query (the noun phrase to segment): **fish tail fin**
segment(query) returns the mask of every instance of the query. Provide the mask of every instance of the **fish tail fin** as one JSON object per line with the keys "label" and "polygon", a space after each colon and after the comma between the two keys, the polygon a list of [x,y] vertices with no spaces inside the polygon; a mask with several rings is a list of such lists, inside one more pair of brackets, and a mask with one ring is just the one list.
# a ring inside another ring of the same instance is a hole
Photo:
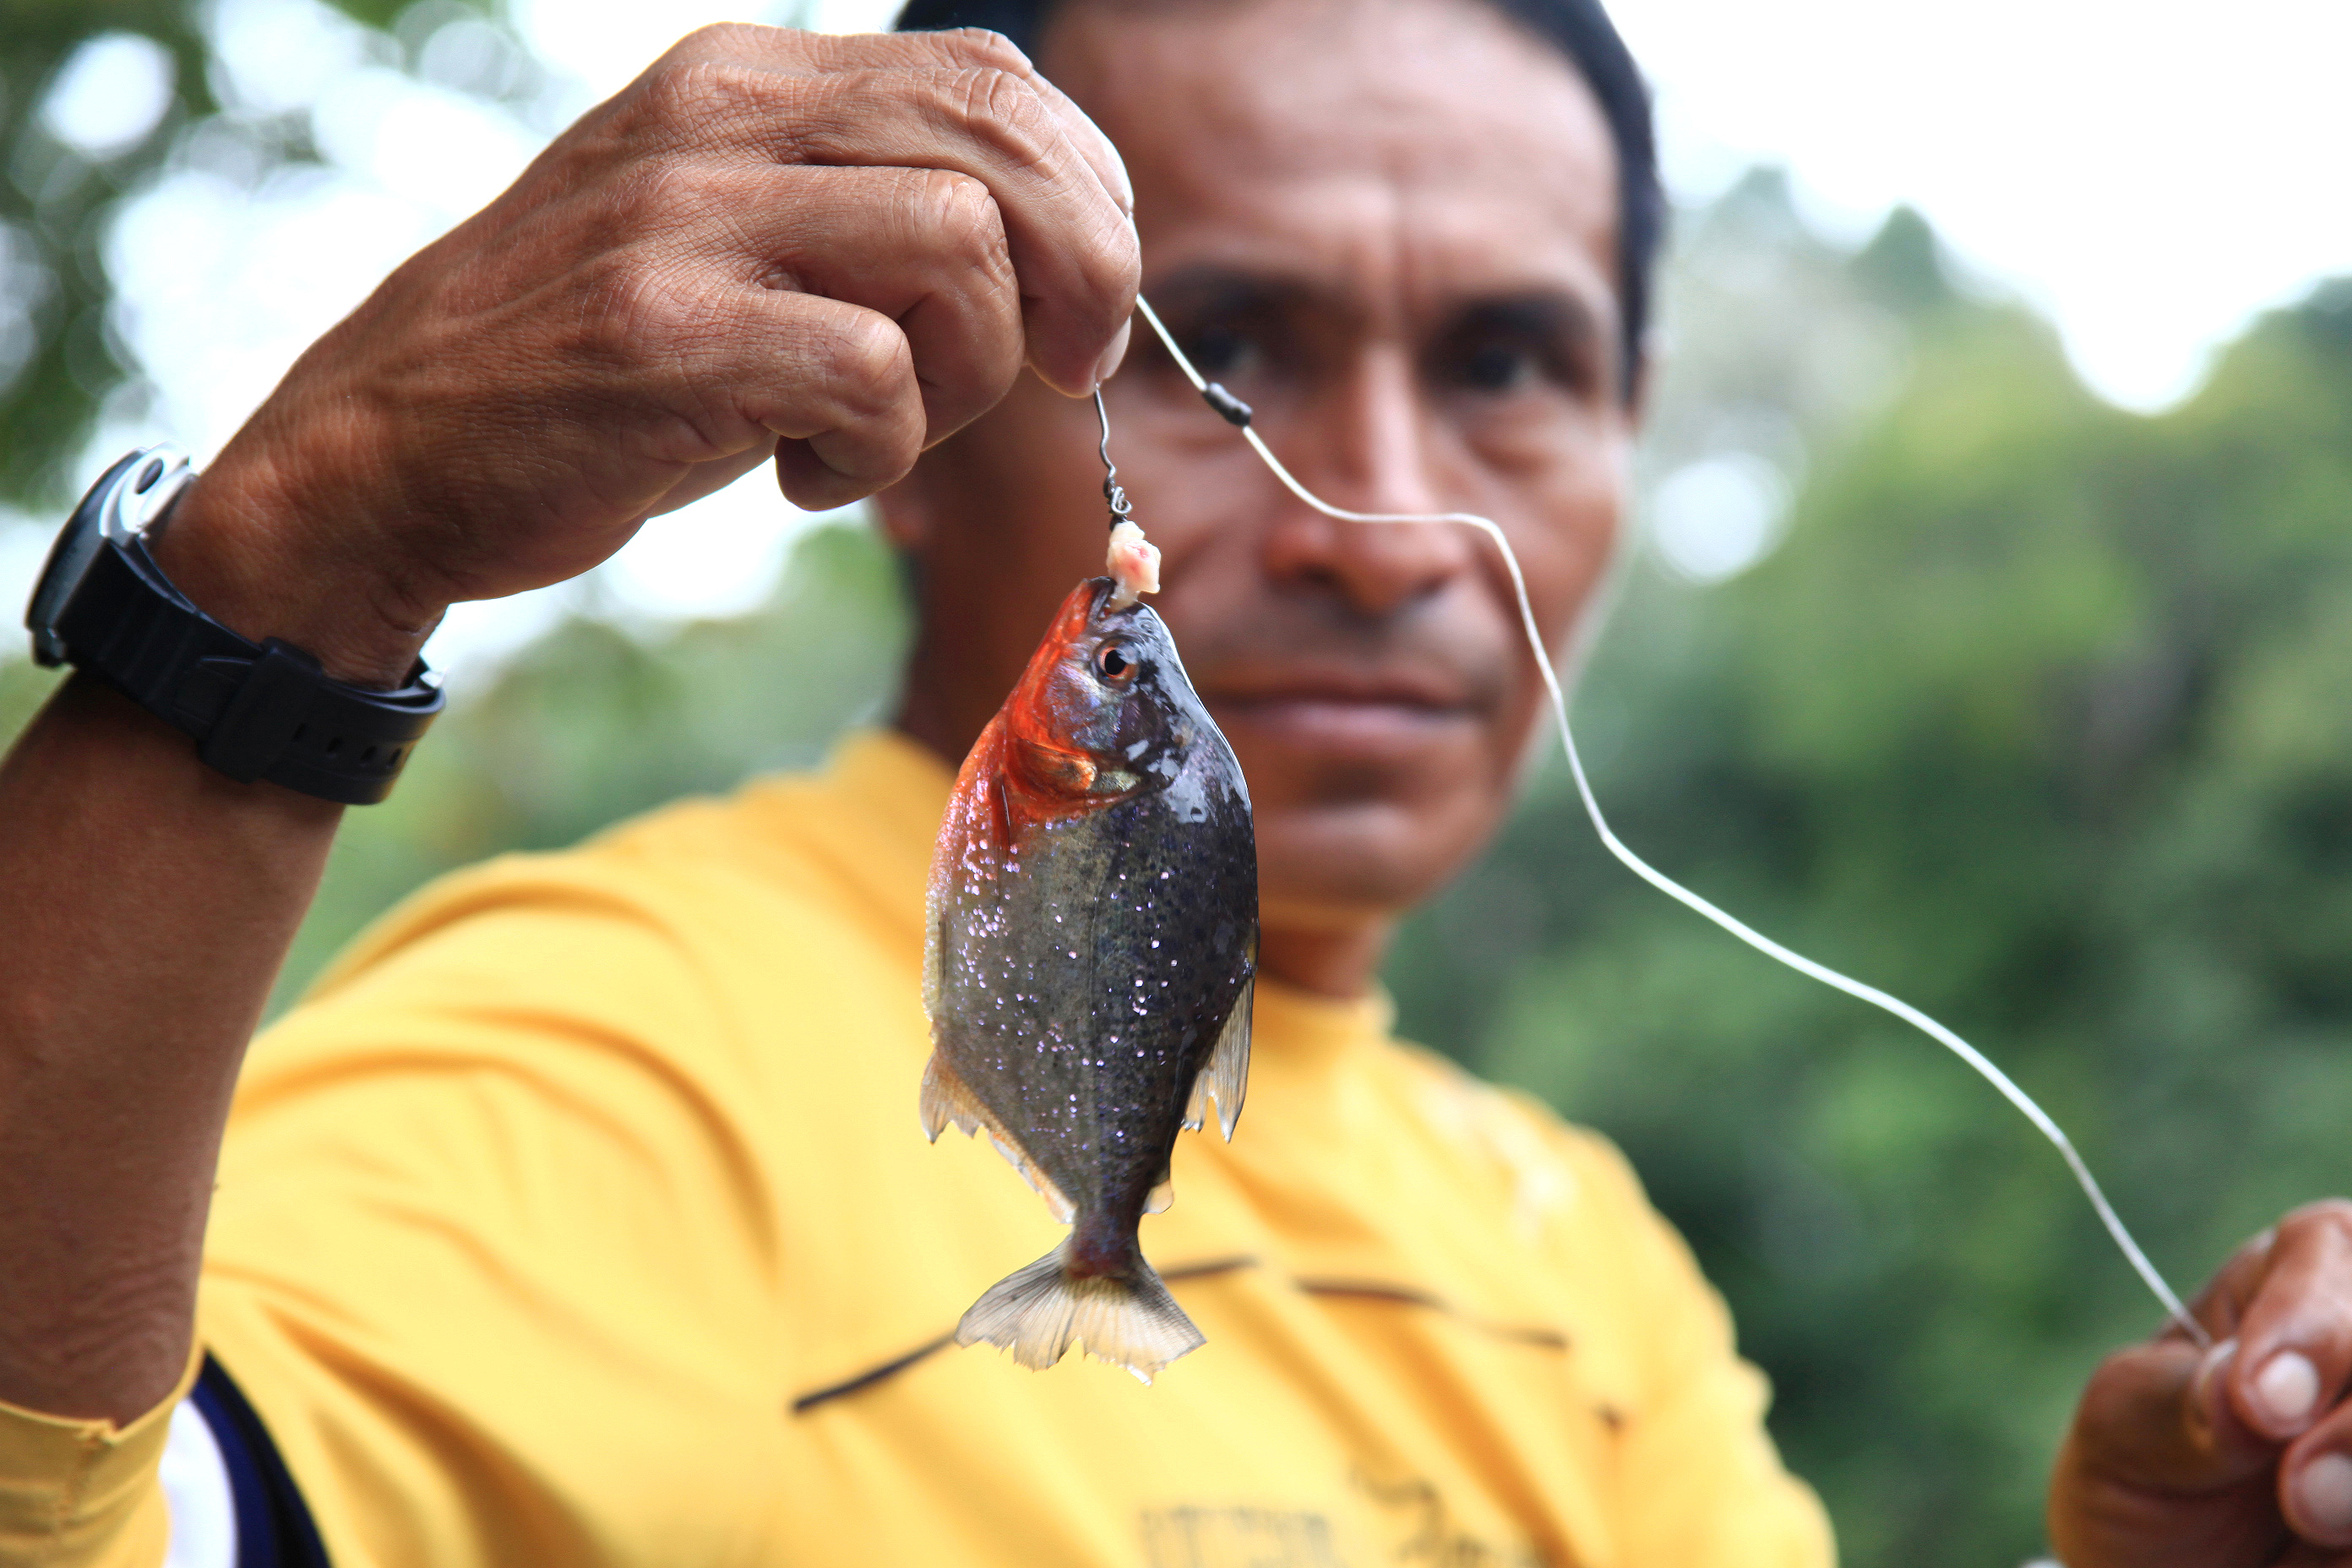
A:
{"label": "fish tail fin", "polygon": [[1161,1368],[1206,1342],[1139,1250],[1118,1273],[1078,1276],[1071,1273],[1072,1240],[1066,1237],[1053,1252],[995,1284],[963,1315],[954,1338],[961,1346],[987,1342],[1009,1351],[1021,1364],[1041,1371],[1058,1363],[1076,1342],[1097,1359],[1125,1368],[1148,1385]]}

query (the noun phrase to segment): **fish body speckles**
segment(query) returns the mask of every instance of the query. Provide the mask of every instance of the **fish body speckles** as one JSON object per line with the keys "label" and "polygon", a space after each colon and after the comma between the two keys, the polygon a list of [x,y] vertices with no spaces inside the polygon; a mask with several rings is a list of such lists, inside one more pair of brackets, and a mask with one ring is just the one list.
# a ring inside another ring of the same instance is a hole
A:
{"label": "fish body speckles", "polygon": [[995,1342],[1032,1367],[1053,1365],[1074,1342],[1146,1378],[1202,1340],[1140,1255],[1136,1231],[1142,1214],[1167,1206],[1169,1159],[1179,1130],[1202,1125],[1212,1104],[1230,1138],[1245,1081],[1257,934],[1256,862],[1248,797],[1236,761],[1187,679],[1163,623],[1139,603],[1116,608],[1110,580],[1096,578],[1073,591],[1015,689],[967,757],[934,855],[924,987],[935,1047],[921,1090],[924,1130],[985,1131],[1074,1230],[1060,1248],[994,1286],[963,1318],[960,1343]]}

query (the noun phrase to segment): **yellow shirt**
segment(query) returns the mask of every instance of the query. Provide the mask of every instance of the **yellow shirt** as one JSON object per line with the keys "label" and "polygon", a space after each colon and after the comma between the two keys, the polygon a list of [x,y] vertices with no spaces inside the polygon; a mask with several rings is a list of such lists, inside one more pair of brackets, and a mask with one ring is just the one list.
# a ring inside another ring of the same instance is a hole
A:
{"label": "yellow shirt", "polygon": [[[1815,1500],[1782,1469],[1761,1427],[1762,1379],[1733,1355],[1725,1310],[1609,1145],[1389,1037],[1383,1002],[1334,1003],[1260,981],[1248,1104],[1234,1142],[1186,1133],[1173,1161],[1175,1207],[1143,1221],[1143,1247],[1209,1342],[1150,1385],[1077,1356],[1044,1373],[940,1342],[982,1289],[1051,1248],[1062,1227],[982,1140],[924,1143],[915,1108],[929,1036],[918,996],[925,871],[950,775],[907,740],[870,734],[848,742],[827,772],[671,807],[563,855],[507,858],[438,883],[388,917],[255,1049],[230,1129],[211,1230],[199,1331],[266,1422],[338,1565],[1196,1564],[1553,1563],[1595,1568],[1821,1568],[1833,1554]],[[11,1493],[114,1442],[113,1493],[147,1457],[127,1435],[0,1413],[0,1547]],[[59,1563],[153,1562],[152,1529],[133,1523]]]}

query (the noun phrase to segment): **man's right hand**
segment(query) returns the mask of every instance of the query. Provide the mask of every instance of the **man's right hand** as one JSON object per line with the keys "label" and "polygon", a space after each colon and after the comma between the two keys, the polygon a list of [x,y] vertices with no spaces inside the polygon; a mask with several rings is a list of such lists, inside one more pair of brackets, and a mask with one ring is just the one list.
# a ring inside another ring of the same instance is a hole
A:
{"label": "man's right hand", "polygon": [[[836,505],[894,481],[919,454],[1000,398],[1025,362],[1063,392],[1086,392],[1117,363],[1139,273],[1129,186],[1115,151],[1009,44],[981,32],[852,39],[728,26],[697,34],[556,141],[504,196],[410,261],[305,355],[174,511],[155,549],[165,570],[194,603],[247,637],[292,641],[346,680],[396,683],[446,605],[562,581],[610,556],[647,516],[705,494],[774,455],[786,496],[807,507]],[[87,674],[69,680],[0,761],[0,1400],[58,1415],[129,1420],[158,1405],[185,1368],[216,1151],[243,1053],[324,863],[340,811],[326,802],[208,771],[185,739]],[[73,1497],[71,1464],[56,1476],[0,1479]]]}
{"label": "man's right hand", "polygon": [[1118,364],[1139,271],[1129,186],[1115,149],[1001,37],[978,31],[845,37],[733,25],[697,32],[560,137],[504,195],[404,265],[303,357],[181,506],[159,552],[194,602],[250,637],[280,637],[312,649],[346,679],[396,681],[450,602],[501,596],[577,575],[615,552],[647,517],[707,494],[774,455],[784,495],[807,509],[841,505],[894,482],[920,452],[993,405],[1025,363],[1062,392],[1083,395]]}

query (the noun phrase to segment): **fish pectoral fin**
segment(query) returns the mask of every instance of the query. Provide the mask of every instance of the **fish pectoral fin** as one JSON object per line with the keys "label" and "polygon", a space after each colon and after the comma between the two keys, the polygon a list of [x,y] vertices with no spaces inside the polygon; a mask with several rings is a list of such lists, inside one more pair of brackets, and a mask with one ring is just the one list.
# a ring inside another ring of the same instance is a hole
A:
{"label": "fish pectoral fin", "polygon": [[945,952],[945,936],[940,907],[942,901],[940,889],[935,884],[927,894],[926,942],[921,977],[921,999],[926,1017],[936,1022],[943,1013]]}
{"label": "fish pectoral fin", "polygon": [[919,1117],[928,1140],[935,1142],[941,1131],[950,1123],[970,1136],[992,1121],[961,1079],[936,1048],[927,1062],[920,1087]]}
{"label": "fish pectoral fin", "polygon": [[1085,795],[1094,791],[1098,769],[1092,758],[1083,752],[1051,744],[1024,736],[1016,737],[1019,758],[1033,780],[1066,795]]}
{"label": "fish pectoral fin", "polygon": [[1164,1174],[1161,1179],[1150,1192],[1145,1202],[1144,1212],[1148,1214],[1162,1213],[1171,1208],[1173,1202],[1172,1178]]}
{"label": "fish pectoral fin", "polygon": [[1215,1100],[1222,1136],[1230,1142],[1241,1111],[1248,1076],[1255,983],[1254,976],[1244,984],[1213,1050],[1210,1060],[1197,1074],[1183,1126],[1196,1131],[1205,1124],[1209,1099]]}

